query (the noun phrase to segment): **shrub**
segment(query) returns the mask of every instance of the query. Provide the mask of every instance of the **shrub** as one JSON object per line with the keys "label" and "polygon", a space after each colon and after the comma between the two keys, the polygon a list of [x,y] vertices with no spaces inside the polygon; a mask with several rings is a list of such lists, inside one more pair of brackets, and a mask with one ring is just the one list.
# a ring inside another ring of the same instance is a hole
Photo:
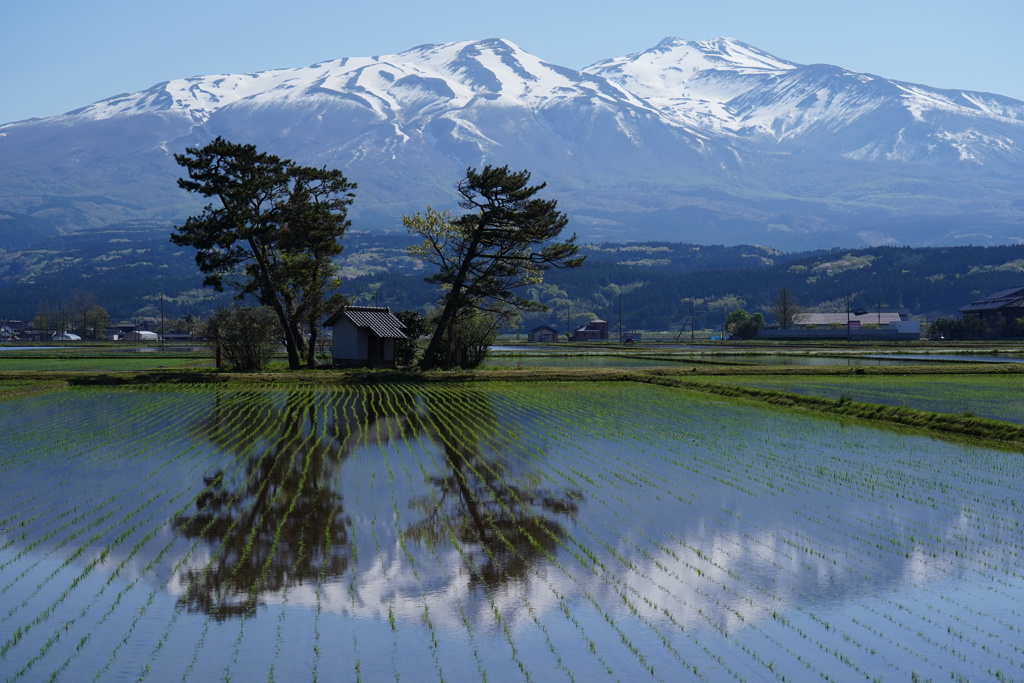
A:
{"label": "shrub", "polygon": [[202,331],[211,347],[217,349],[234,369],[241,372],[258,372],[266,367],[274,353],[280,347],[281,328],[277,315],[268,307],[233,307],[218,309],[203,326]]}

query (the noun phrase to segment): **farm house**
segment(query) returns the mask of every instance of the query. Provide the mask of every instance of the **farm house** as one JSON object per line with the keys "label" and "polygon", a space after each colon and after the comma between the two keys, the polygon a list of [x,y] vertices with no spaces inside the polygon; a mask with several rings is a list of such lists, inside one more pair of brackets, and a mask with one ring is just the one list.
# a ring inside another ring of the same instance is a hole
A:
{"label": "farm house", "polygon": [[997,292],[985,298],[959,308],[958,311],[965,317],[976,317],[982,319],[990,329],[1000,329],[1006,322],[1016,320],[1024,316],[1024,286]]}
{"label": "farm house", "polygon": [[555,328],[549,325],[542,325],[531,330],[528,334],[528,340],[532,342],[547,342],[558,341],[559,333]]}
{"label": "farm house", "polygon": [[581,326],[574,331],[571,335],[570,341],[584,341],[605,340],[609,340],[608,325],[607,321],[600,319],[593,319],[587,325]]}
{"label": "farm house", "polygon": [[325,321],[324,326],[333,328],[332,358],[334,366],[343,367],[394,367],[394,341],[406,338],[401,321],[386,307],[372,307],[346,306]]}

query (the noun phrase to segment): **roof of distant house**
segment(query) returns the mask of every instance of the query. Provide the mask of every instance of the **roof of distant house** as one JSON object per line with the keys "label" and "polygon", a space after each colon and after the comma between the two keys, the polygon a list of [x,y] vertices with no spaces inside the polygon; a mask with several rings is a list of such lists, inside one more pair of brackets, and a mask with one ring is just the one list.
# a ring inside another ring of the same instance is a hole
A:
{"label": "roof of distant house", "polygon": [[325,321],[323,325],[332,327],[343,317],[359,328],[368,328],[380,338],[405,339],[404,327],[399,319],[393,314],[388,307],[372,307],[346,306]]}
{"label": "roof of distant house", "polygon": [[1017,287],[1019,288],[1008,289],[997,292],[983,299],[974,302],[957,310],[962,313],[990,311],[1008,307],[1024,307],[1024,287]]}
{"label": "roof of distant house", "polygon": [[845,326],[847,321],[861,325],[874,324],[887,325],[893,322],[898,322],[903,319],[899,313],[881,311],[881,313],[875,312],[864,313],[859,315],[843,313],[799,313],[794,316],[794,324],[801,326],[813,325],[818,326],[840,325]]}

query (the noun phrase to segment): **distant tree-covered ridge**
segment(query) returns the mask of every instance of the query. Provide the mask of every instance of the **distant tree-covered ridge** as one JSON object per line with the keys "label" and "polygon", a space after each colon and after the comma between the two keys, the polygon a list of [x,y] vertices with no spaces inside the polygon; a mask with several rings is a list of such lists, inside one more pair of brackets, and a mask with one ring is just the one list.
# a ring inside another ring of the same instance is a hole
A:
{"label": "distant tree-covered ridge", "polygon": [[[628,329],[666,330],[686,319],[692,306],[698,328],[720,328],[723,314],[738,308],[769,317],[772,298],[784,286],[805,311],[845,311],[848,295],[852,307],[872,310],[879,305],[906,307],[913,314],[931,317],[956,315],[957,308],[1002,289],[1024,286],[1024,245],[980,247],[878,247],[785,253],[758,246],[712,246],[665,242],[580,244],[579,254],[588,256],[584,265],[574,270],[554,270],[526,294],[547,305],[550,312],[524,317],[523,328],[552,323],[560,330],[584,323],[592,315],[617,323],[621,294],[623,325]],[[190,253],[167,240],[173,221],[113,225],[101,231],[78,232],[39,240],[21,251],[0,251],[0,318],[31,319],[43,300],[56,307],[76,289],[89,289],[113,319],[126,319],[147,306],[153,312],[163,294],[166,314],[181,317],[189,313],[202,317],[230,300],[219,301],[201,287],[202,279]],[[354,304],[391,306],[392,310],[424,311],[439,298],[437,288],[424,282],[424,265],[407,254],[406,247],[417,240],[397,226],[394,233],[362,233],[355,224],[345,237],[346,249],[340,260],[342,291]]]}
{"label": "distant tree-covered ridge", "polygon": [[[956,315],[957,308],[999,290],[1024,285],[1024,245],[925,248],[893,247],[818,250],[798,253],[784,253],[758,246],[725,247],[662,242],[582,244],[579,253],[588,257],[583,268],[552,272],[529,294],[549,307],[549,313],[524,317],[524,329],[537,324],[554,324],[561,330],[586,322],[590,315],[618,322],[621,303],[623,326],[629,329],[665,330],[684,321],[693,310],[697,328],[720,328],[723,313],[738,308],[768,316],[776,293],[784,286],[805,311],[842,312],[848,304],[853,308],[905,307],[914,315],[928,317]],[[350,296],[399,308],[415,308],[431,298],[413,272],[396,263],[388,270],[355,276],[345,284]]]}

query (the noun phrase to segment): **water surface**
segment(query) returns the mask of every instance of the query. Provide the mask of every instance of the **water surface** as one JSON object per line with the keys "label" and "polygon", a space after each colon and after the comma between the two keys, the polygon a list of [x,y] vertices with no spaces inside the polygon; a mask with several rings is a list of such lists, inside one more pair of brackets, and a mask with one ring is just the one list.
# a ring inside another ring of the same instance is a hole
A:
{"label": "water surface", "polygon": [[365,680],[717,680],[923,678],[977,680],[1024,666],[1019,640],[1024,592],[1024,464],[1020,456],[737,405],[657,386],[566,384],[339,388],[269,388],[77,389],[5,402],[4,494],[0,503],[0,669],[6,677],[123,680],[361,678]]}

